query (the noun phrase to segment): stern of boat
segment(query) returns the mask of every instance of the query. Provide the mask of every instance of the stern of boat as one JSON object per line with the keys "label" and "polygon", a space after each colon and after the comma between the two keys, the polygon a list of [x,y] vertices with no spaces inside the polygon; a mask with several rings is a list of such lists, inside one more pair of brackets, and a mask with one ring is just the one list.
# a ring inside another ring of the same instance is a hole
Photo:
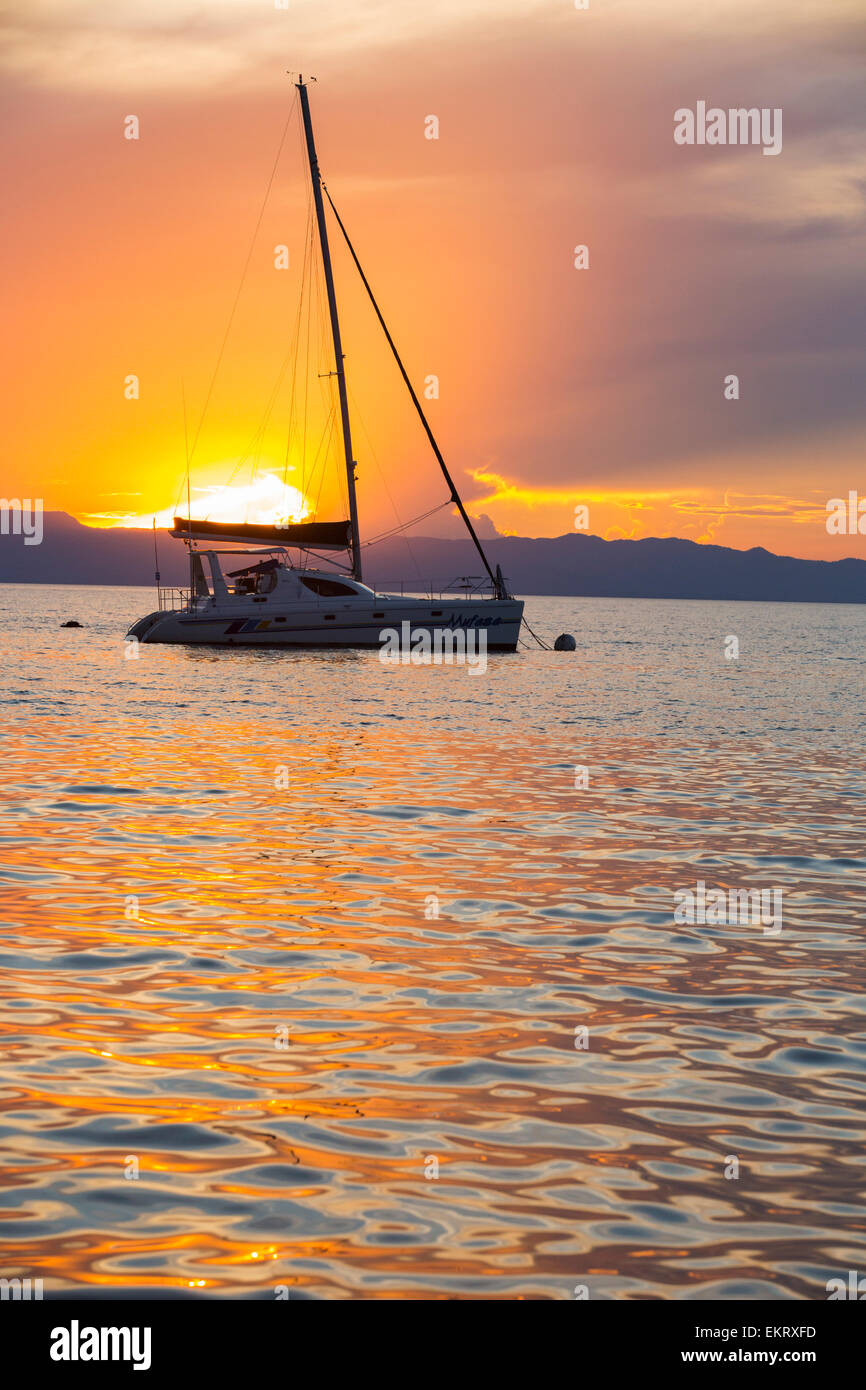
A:
{"label": "stern of boat", "polygon": [[156,610],[138,620],[131,626],[126,634],[125,641],[137,641],[141,643],[158,640],[154,634],[154,630],[160,622],[168,616],[163,610]]}

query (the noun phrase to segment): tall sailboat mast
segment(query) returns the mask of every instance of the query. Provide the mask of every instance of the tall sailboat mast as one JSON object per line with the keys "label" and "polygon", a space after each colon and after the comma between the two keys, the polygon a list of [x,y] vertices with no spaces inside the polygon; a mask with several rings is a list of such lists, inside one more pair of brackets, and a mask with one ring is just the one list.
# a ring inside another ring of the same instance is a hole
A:
{"label": "tall sailboat mast", "polygon": [[352,543],[352,575],[355,580],[361,581],[362,575],[355,480],[355,463],[353,456],[345,374],[338,313],[322,194],[321,181],[311,120],[307,87],[301,75],[296,85],[300,97],[322,258],[326,283],[338,386],[347,479],[350,523]]}

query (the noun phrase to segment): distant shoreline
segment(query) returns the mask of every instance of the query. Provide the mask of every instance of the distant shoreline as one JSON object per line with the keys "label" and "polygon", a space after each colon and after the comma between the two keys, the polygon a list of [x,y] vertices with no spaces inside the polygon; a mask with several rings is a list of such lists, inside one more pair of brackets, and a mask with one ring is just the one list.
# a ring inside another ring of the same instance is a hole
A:
{"label": "distant shoreline", "polygon": [[[866,603],[866,598],[831,598],[821,599],[745,597],[629,594],[536,592],[523,588],[520,595],[529,599],[559,599],[663,603],[717,603],[721,604],[740,603],[812,607],[858,607]],[[155,590],[155,584],[127,583],[117,580],[83,580],[73,584],[56,580],[0,579],[0,589],[7,587],[29,587],[66,589],[89,588],[133,589],[144,593]],[[403,587],[408,596],[425,596],[428,591]],[[395,586],[384,584],[376,590],[383,593],[392,592]]]}
{"label": "distant shoreline", "polygon": [[[677,538],[605,539],[575,531],[555,538],[500,537],[484,539],[490,563],[500,565],[512,592],[519,597],[605,598],[858,605],[866,602],[866,560],[844,555],[837,560],[810,560],[778,555],[758,546],[745,551]],[[158,566],[163,587],[185,587],[189,577],[185,548],[165,532],[85,526],[64,512],[47,512],[41,545],[26,545],[24,535],[0,535],[0,583],[153,588],[154,571]],[[479,583],[479,557],[468,540],[396,536],[361,550],[365,582],[383,592],[455,592],[463,576]],[[154,538],[159,558],[155,564]]]}

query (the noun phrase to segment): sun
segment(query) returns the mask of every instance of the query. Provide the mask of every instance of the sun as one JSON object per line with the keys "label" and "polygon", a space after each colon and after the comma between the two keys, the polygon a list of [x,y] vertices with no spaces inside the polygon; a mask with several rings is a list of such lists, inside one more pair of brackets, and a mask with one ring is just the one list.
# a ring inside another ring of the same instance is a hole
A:
{"label": "sun", "polygon": [[[202,520],[267,524],[303,521],[311,515],[311,507],[304,494],[272,473],[264,473],[247,485],[193,487],[189,509],[192,519]],[[140,528],[155,525],[159,528],[171,528],[175,515],[187,515],[186,499],[178,507],[140,514],[129,514],[114,521],[115,525],[124,528]]]}

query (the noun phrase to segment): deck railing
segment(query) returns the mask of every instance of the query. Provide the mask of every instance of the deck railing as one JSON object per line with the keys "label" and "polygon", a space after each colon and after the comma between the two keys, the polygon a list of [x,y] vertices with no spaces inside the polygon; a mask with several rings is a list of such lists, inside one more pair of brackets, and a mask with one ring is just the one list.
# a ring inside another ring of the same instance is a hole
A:
{"label": "deck railing", "polygon": [[[423,583],[401,580],[397,580],[390,584],[380,580],[376,581],[375,592],[381,595],[398,593],[402,596],[425,597],[432,599],[445,599],[447,595],[460,595],[464,597],[484,597],[491,588],[488,577],[468,576],[459,576],[448,583],[431,581],[425,592]],[[177,611],[193,606],[192,592],[189,588],[175,587],[158,587],[158,606],[160,611]],[[245,591],[230,590],[228,594],[239,597],[250,597]]]}
{"label": "deck railing", "polygon": [[396,580],[391,583],[376,578],[375,590],[379,595],[398,593],[402,596],[424,597],[432,599],[444,599],[446,595],[459,595],[465,597],[483,597],[492,587],[488,576],[459,576],[448,583],[432,580],[426,588],[423,583],[403,580]]}
{"label": "deck railing", "polygon": [[161,611],[176,611],[181,610],[189,606],[191,595],[191,590],[177,587],[158,587],[158,606]]}

